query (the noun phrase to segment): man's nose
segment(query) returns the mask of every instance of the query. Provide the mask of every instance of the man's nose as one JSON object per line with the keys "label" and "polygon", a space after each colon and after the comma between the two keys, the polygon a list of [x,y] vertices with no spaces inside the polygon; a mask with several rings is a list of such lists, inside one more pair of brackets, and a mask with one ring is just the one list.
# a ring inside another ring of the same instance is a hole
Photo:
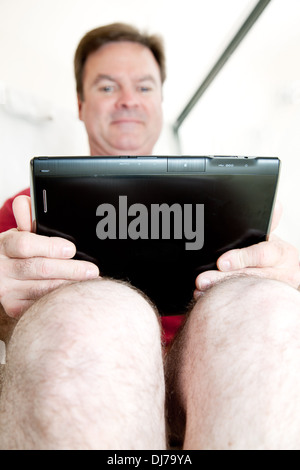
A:
{"label": "man's nose", "polygon": [[138,106],[138,98],[137,93],[135,90],[128,88],[121,90],[118,98],[117,105],[120,108],[130,108]]}

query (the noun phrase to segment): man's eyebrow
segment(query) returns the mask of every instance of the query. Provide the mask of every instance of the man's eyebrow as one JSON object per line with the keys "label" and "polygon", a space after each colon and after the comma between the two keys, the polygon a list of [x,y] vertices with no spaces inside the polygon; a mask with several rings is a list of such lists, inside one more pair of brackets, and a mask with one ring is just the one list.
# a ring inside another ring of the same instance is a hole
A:
{"label": "man's eyebrow", "polygon": [[146,75],[142,77],[138,80],[138,82],[149,81],[154,82],[152,83],[157,84],[157,82],[154,77],[155,76],[153,76],[149,74],[150,75]]}
{"label": "man's eyebrow", "polygon": [[[116,78],[108,74],[103,74],[101,73],[96,76],[92,83],[92,86],[97,86],[101,81],[105,81],[105,80],[113,82],[116,82],[117,80]],[[147,75],[137,78],[136,82],[140,83],[148,81],[152,82],[155,85],[157,85],[157,81],[153,75],[149,74]]]}
{"label": "man's eyebrow", "polygon": [[96,85],[103,80],[106,80],[114,82],[116,81],[112,76],[105,74],[98,74],[93,81],[92,85],[94,86]]}

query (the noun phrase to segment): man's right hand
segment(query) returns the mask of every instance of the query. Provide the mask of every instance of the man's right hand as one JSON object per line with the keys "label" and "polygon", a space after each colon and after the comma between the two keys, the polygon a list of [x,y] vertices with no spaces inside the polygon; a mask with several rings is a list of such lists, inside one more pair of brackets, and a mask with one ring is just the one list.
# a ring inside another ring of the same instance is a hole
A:
{"label": "man's right hand", "polygon": [[62,238],[41,236],[31,232],[30,198],[26,196],[19,196],[14,201],[13,208],[18,228],[0,234],[0,302],[8,315],[14,318],[19,318],[36,300],[65,283],[95,278],[99,276],[99,271],[97,266],[89,262],[74,260],[70,259],[75,255],[76,249],[74,244]]}

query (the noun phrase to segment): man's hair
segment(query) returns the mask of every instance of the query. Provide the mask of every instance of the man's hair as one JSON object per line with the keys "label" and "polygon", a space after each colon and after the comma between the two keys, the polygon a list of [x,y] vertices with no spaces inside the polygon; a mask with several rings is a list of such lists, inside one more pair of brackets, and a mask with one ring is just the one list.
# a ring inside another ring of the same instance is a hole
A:
{"label": "man's hair", "polygon": [[74,59],[74,64],[76,84],[77,93],[82,100],[84,99],[83,94],[83,72],[86,61],[89,55],[108,43],[115,42],[128,41],[138,43],[148,48],[152,53],[159,66],[161,79],[162,83],[163,83],[166,77],[166,72],[165,55],[163,41],[161,37],[157,35],[150,35],[141,33],[138,29],[130,25],[122,23],[114,23],[109,25],[103,26],[92,30],[85,35],[81,40],[77,48]]}

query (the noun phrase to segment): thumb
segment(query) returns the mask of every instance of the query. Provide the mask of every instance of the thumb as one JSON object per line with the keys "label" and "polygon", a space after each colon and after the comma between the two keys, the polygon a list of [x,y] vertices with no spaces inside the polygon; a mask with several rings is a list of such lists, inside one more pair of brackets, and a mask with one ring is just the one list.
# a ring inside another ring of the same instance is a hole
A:
{"label": "thumb", "polygon": [[32,232],[31,213],[31,201],[30,197],[26,196],[19,196],[14,199],[13,204],[13,210],[17,225],[18,231],[25,231]]}
{"label": "thumb", "polygon": [[283,212],[283,208],[282,204],[278,199],[275,204],[275,205],[272,218],[271,229],[270,231],[273,232],[278,226]]}

